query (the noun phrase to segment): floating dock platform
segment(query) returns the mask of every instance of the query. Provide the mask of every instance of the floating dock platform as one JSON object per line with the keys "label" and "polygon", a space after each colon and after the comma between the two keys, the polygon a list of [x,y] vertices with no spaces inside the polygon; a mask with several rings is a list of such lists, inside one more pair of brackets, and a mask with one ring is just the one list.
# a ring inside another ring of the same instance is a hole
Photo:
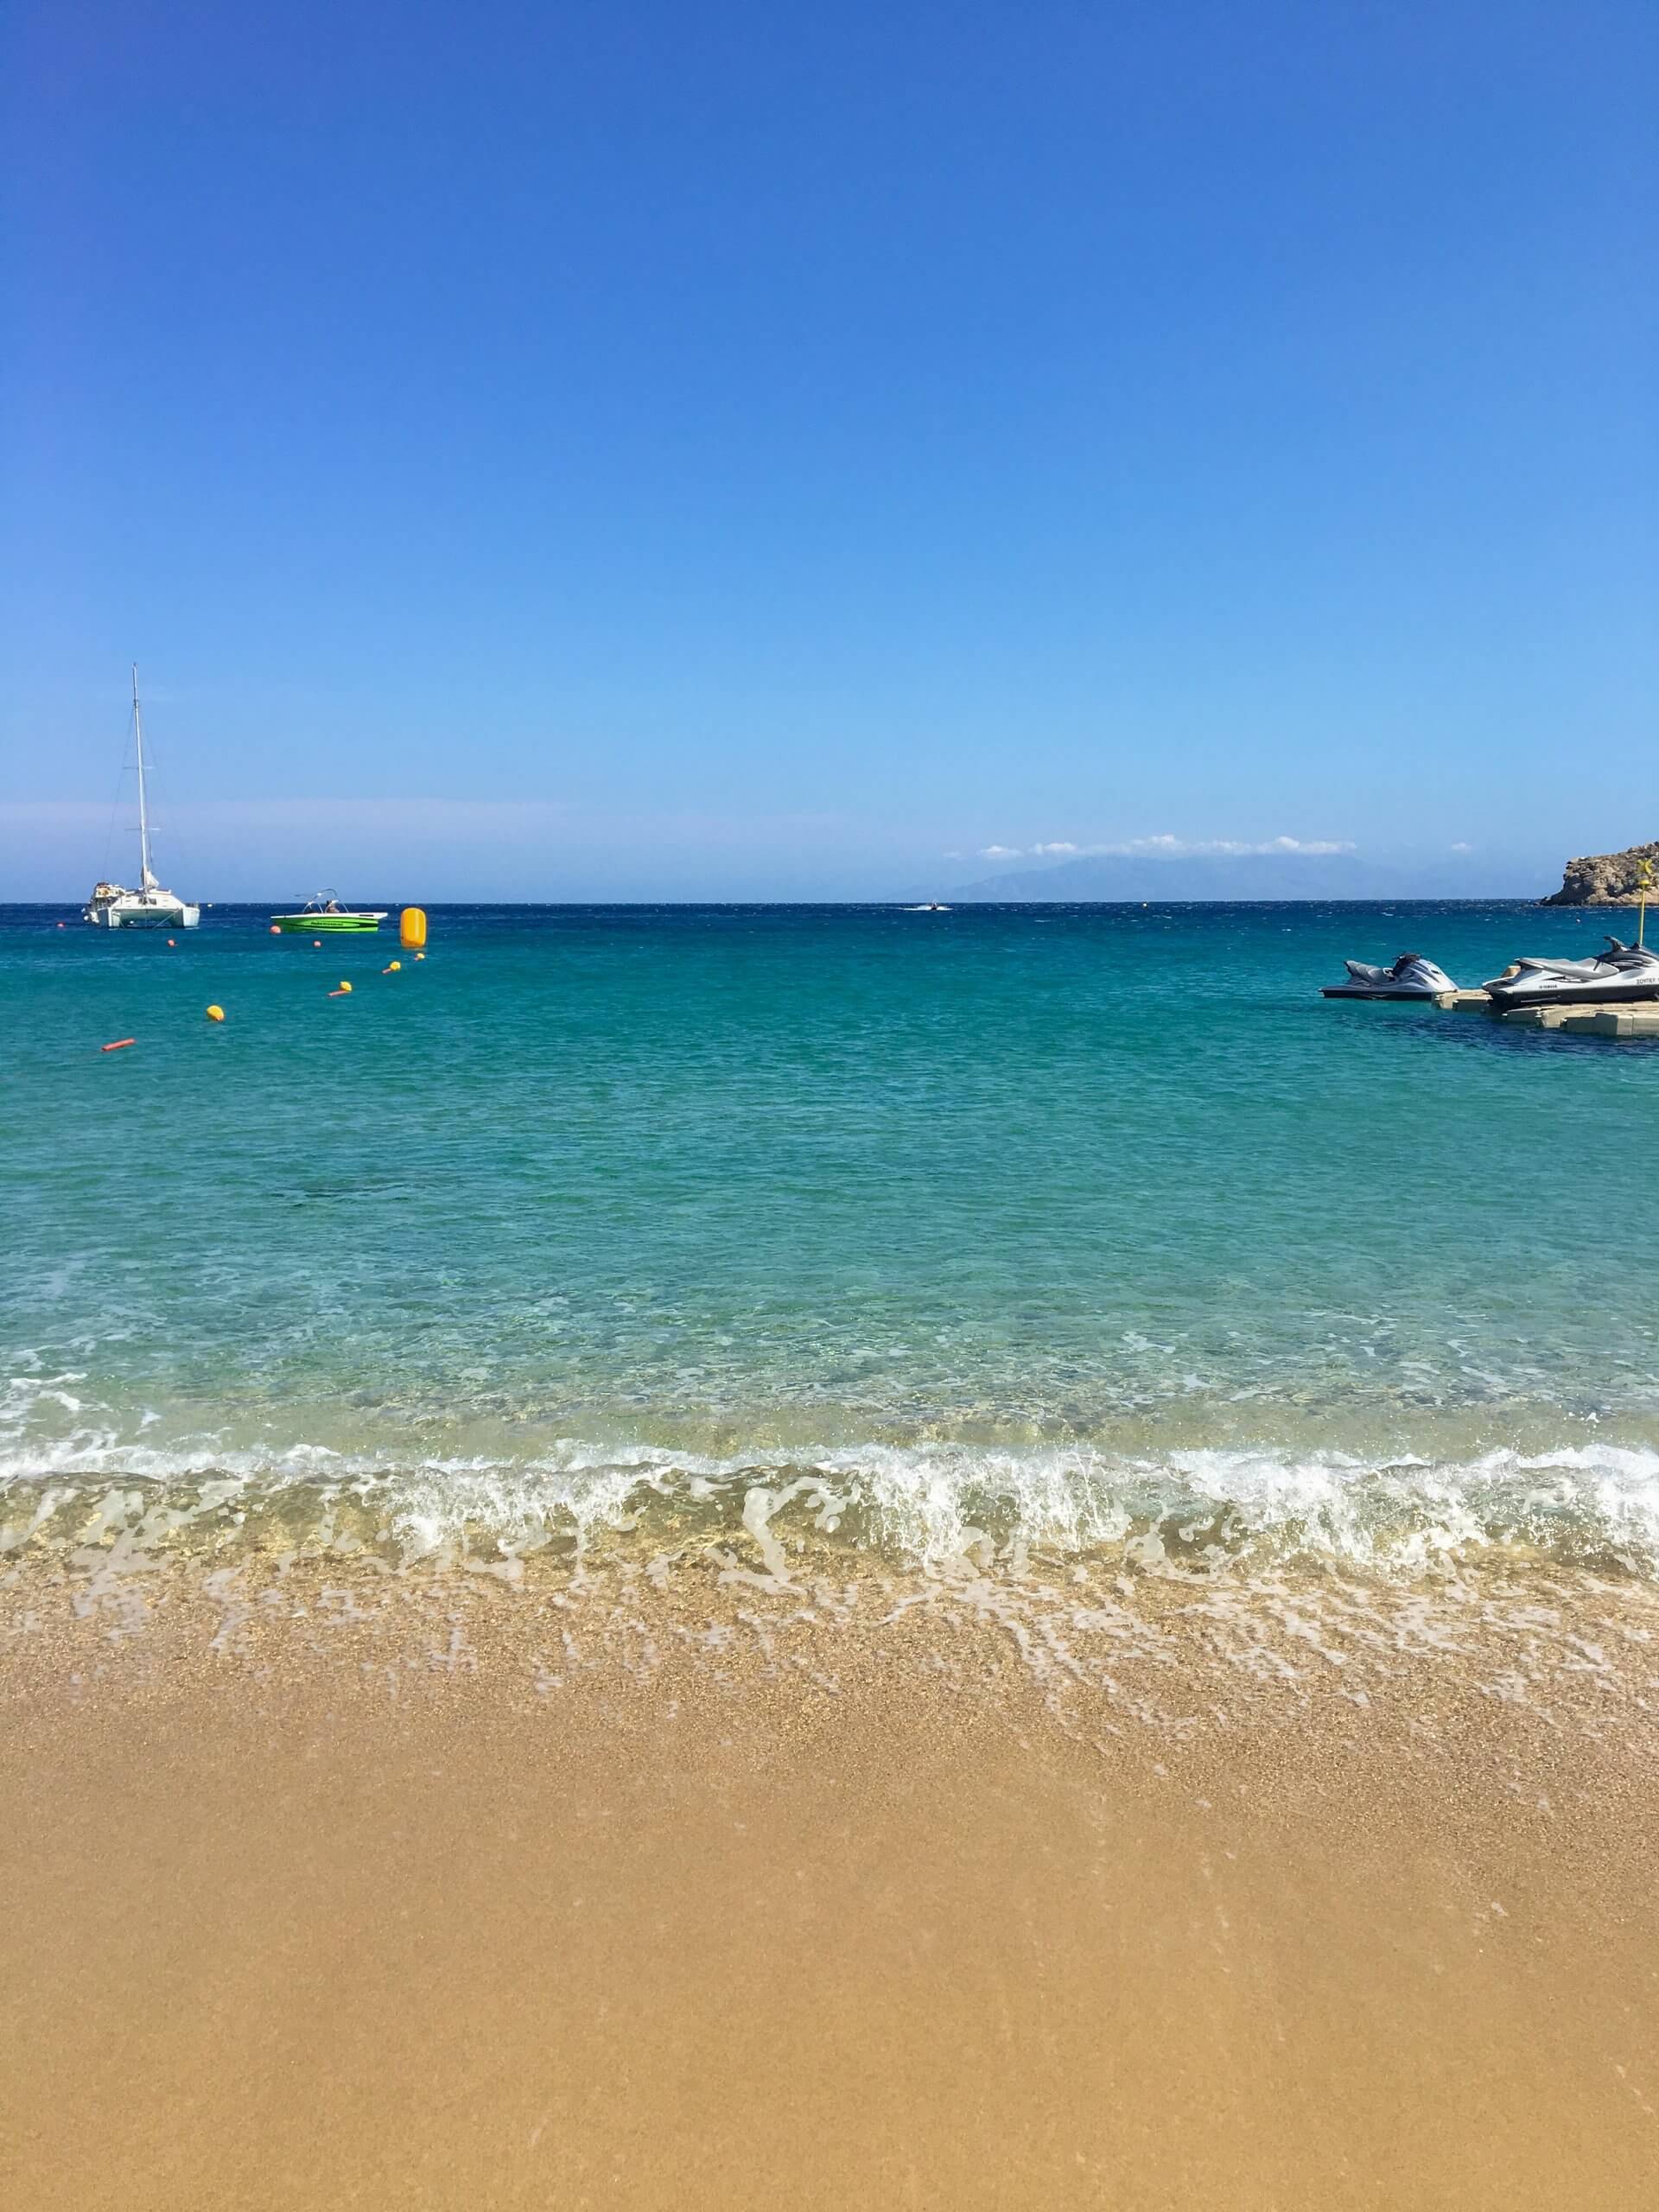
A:
{"label": "floating dock platform", "polygon": [[1569,1035],[1616,1038],[1659,1038],[1659,1001],[1550,1005],[1505,1009],[1494,1005],[1485,989],[1473,988],[1437,994],[1428,1001],[1441,1010],[1463,1013],[1479,1012],[1513,1026],[1560,1031]]}
{"label": "floating dock platform", "polygon": [[1556,1030],[1569,1035],[1618,1038],[1659,1038],[1659,1002],[1543,1006],[1511,1009],[1498,1015],[1506,1025]]}

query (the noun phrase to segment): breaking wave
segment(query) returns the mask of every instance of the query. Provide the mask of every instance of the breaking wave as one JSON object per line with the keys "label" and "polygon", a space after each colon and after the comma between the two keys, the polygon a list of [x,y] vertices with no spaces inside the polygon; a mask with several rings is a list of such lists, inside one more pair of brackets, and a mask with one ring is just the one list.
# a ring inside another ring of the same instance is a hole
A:
{"label": "breaking wave", "polygon": [[587,1554],[720,1547],[764,1575],[786,1580],[795,1560],[830,1552],[912,1567],[1052,1571],[1069,1561],[1115,1562],[1123,1570],[1203,1577],[1292,1563],[1325,1564],[1409,1575],[1497,1553],[1659,1580],[1659,1452],[1643,1444],[1592,1440],[1531,1451],[1509,1446],[1454,1456],[1192,1444],[1125,1450],[1090,1442],[997,1444],[921,1440],[699,1452],[659,1444],[554,1440],[522,1453],[437,1453],[227,1440],[212,1433],[162,1438],[153,1420],[124,1433],[88,1417],[72,1374],[15,1382],[0,1414],[0,1556],[56,1556],[73,1565],[122,1557],[373,1554],[394,1567],[441,1557],[507,1565],[540,1553]]}

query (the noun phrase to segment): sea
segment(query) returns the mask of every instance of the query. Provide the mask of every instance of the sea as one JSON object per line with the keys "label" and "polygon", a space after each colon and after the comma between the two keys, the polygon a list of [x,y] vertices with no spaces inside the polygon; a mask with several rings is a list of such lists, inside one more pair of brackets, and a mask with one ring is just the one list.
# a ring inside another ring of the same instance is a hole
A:
{"label": "sea", "polygon": [[62,907],[0,909],[0,1547],[18,1560],[369,1554],[391,1566],[708,1551],[777,1577],[796,1548],[933,1573],[1052,1573],[1079,1561],[1206,1582],[1300,1563],[1411,1579],[1484,1556],[1651,1580],[1659,1570],[1659,1203],[1654,1171],[1659,1047],[1513,1029],[1479,1014],[1321,1000],[1344,960],[1422,951],[1468,985],[1526,953],[1586,954],[1626,918],[1510,904],[1308,905],[431,906],[426,957],[400,950],[395,917],[374,937],[274,937],[265,909],[213,906],[195,932],[104,934]]}

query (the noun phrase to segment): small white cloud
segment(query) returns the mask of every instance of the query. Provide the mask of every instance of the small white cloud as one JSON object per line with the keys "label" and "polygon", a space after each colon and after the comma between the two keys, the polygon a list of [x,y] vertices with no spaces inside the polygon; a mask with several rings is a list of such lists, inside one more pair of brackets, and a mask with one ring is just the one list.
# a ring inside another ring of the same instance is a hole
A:
{"label": "small white cloud", "polygon": [[1468,841],[1459,841],[1453,842],[1449,849],[1452,853],[1462,854],[1470,852],[1473,848]]}
{"label": "small white cloud", "polygon": [[1281,855],[1329,856],[1350,854],[1357,849],[1351,840],[1304,840],[1284,835],[1261,841],[1224,839],[1185,839],[1166,832],[1113,843],[1086,844],[1058,840],[1042,842],[1023,848],[995,844],[981,849],[980,856],[988,860],[1104,855],[1145,857],[1239,856]]}
{"label": "small white cloud", "polygon": [[1185,840],[1166,833],[1134,840],[1122,844],[1090,849],[1095,851],[1137,855],[1173,857],[1294,855],[1304,856],[1330,856],[1351,853],[1357,849],[1352,841],[1300,839],[1283,835],[1260,841],[1225,839]]}

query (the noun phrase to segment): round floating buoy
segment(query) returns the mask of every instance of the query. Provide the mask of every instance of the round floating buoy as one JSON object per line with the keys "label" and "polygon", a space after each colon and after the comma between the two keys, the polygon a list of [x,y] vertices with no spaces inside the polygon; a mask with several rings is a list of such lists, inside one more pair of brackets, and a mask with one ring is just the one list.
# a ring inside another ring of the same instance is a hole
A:
{"label": "round floating buoy", "polygon": [[404,950],[416,950],[424,946],[427,937],[427,918],[424,910],[416,906],[404,908],[401,915],[399,927],[400,943]]}
{"label": "round floating buoy", "polygon": [[223,1007],[216,1003],[208,1005],[206,1010],[207,1018],[214,1022],[222,1022],[226,1018]]}
{"label": "round floating buoy", "polygon": [[99,1048],[102,1052],[107,1053],[130,1046],[137,1041],[133,1037],[105,1044]]}
{"label": "round floating buoy", "polygon": [[416,951],[414,956],[416,961],[423,961],[426,956],[424,951]]}
{"label": "round floating buoy", "polygon": [[270,925],[269,933],[273,934],[282,934],[279,925],[276,924]]}
{"label": "round floating buoy", "polygon": [[62,921],[59,921],[56,925],[59,929],[62,929],[66,927],[66,924]]}
{"label": "round floating buoy", "polygon": [[394,960],[380,971],[385,975],[389,975],[393,973],[401,972],[401,962]]}
{"label": "round floating buoy", "polygon": [[175,947],[176,944],[176,940],[173,938],[169,938],[167,942],[169,948]]}
{"label": "round floating buoy", "polygon": [[313,949],[321,949],[322,941],[320,939],[313,939]]}

